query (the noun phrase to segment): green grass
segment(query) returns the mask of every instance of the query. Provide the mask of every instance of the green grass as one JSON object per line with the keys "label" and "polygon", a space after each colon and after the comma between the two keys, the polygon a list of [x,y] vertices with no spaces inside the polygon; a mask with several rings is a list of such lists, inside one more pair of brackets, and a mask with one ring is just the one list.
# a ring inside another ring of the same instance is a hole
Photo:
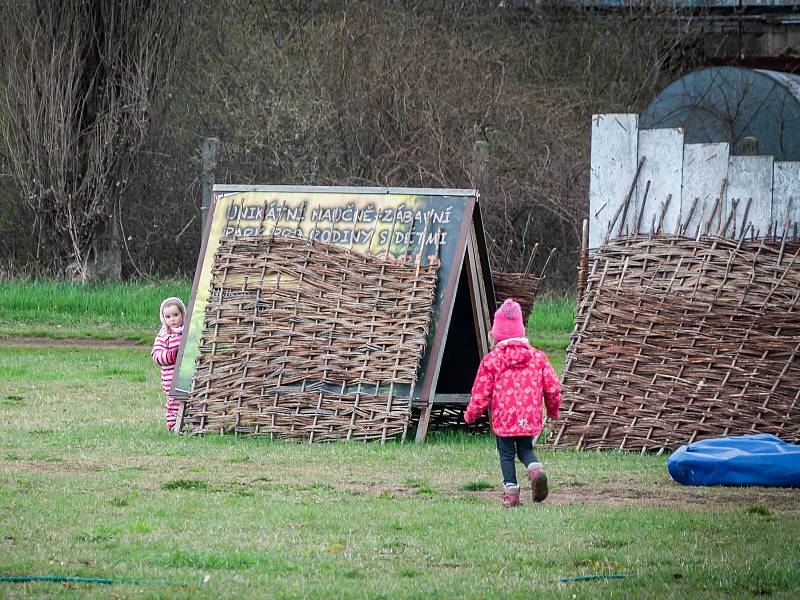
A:
{"label": "green grass", "polygon": [[527,331],[529,339],[533,345],[549,353],[554,352],[562,353],[568,346],[570,335],[574,327],[574,321],[576,305],[574,298],[556,298],[537,299],[527,324]]}
{"label": "green grass", "polygon": [[[795,598],[800,588],[797,496],[791,491],[680,487],[669,479],[664,456],[537,450],[550,475],[551,496],[546,503],[501,511],[499,471],[493,437],[432,433],[426,445],[345,443],[308,445],[230,436],[176,437],[165,431],[157,368],[141,348],[0,347],[0,575],[51,575],[164,580],[142,585],[0,583],[0,596],[128,597],[515,598],[546,597],[590,598],[747,597]],[[624,580],[559,583],[558,578],[622,572]]]}
{"label": "green grass", "polygon": [[150,342],[160,326],[158,312],[161,301],[168,296],[177,296],[188,301],[191,285],[187,282],[167,282],[155,284],[136,282],[111,285],[82,285],[50,281],[33,282],[14,282],[0,283],[0,336],[38,336],[52,338],[67,338],[71,337],[105,339],[127,339],[143,342]]}
{"label": "green grass", "polygon": [[[489,597],[706,597],[795,597],[800,586],[797,502],[789,491],[743,493],[733,488],[685,489],[670,481],[663,457],[622,454],[537,451],[549,470],[552,497],[545,504],[511,511],[498,509],[499,475],[493,437],[431,432],[425,445],[341,443],[311,446],[252,438],[171,436],[164,428],[158,370],[144,350],[135,348],[0,347],[0,533],[0,575],[49,575],[145,579],[151,584],[114,586],[110,594],[168,597]],[[188,283],[87,287],[53,283],[13,283],[0,285],[0,335],[150,339],[158,325],[156,309],[166,295],[189,296]],[[526,328],[533,344],[545,350],[559,372],[573,323],[574,300],[544,299],[537,304]],[[88,584],[0,583],[0,596],[28,595],[107,596],[110,588]],[[559,584],[559,578],[623,572],[627,579]]]}
{"label": "green grass", "polygon": [[[84,285],[47,281],[34,282],[13,282],[0,284],[0,336],[13,336],[63,338],[125,339],[146,343],[150,343],[159,326],[158,308],[164,297],[177,296],[188,302],[191,288],[190,282],[170,282],[155,284],[136,282],[114,285]],[[532,343],[549,354],[556,354],[556,363],[566,348],[574,321],[575,301],[571,298],[542,298],[536,304],[527,324],[527,331]]]}

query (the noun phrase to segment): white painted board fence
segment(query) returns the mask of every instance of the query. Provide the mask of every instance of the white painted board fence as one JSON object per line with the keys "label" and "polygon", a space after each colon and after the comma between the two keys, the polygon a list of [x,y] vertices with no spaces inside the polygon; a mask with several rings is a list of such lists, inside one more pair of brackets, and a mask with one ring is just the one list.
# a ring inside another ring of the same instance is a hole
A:
{"label": "white painted board fence", "polygon": [[699,235],[723,235],[737,238],[744,233],[762,236],[783,235],[784,229],[789,237],[798,237],[800,230],[800,162],[774,161],[772,156],[731,156],[728,143],[686,144],[682,129],[639,130],[637,114],[593,115],[589,196],[589,248],[597,248],[607,239],[638,232],[648,233],[652,230],[695,237]]}
{"label": "white painted board fence", "polygon": [[630,232],[656,230],[663,219],[663,227],[676,224],[681,211],[681,198],[684,145],[684,134],[682,129],[639,130],[638,156],[639,162],[644,161],[637,181],[635,199],[633,205],[638,222],[632,222]]}
{"label": "white painted board fence", "polygon": [[779,230],[783,230],[786,225],[791,228],[789,235],[794,238],[800,235],[798,224],[800,220],[800,162],[775,161],[773,177],[773,219],[777,222]]}
{"label": "white painted board fence", "polygon": [[690,237],[695,237],[705,222],[716,200],[724,190],[728,175],[729,143],[704,143],[702,144],[686,144],[684,148],[684,156],[682,178],[681,220],[683,227],[682,233]]}
{"label": "white painted board fence", "polygon": [[771,228],[772,218],[773,156],[731,156],[729,160],[729,179],[725,204],[725,216],[731,210],[733,214],[732,222],[723,233],[731,237],[738,237],[747,233],[745,229],[748,223],[753,224],[755,236],[765,236]]}
{"label": "white painted board fence", "polygon": [[617,210],[623,203],[630,190],[637,169],[638,115],[632,114],[593,115],[592,122],[591,164],[589,189],[590,201],[589,228],[589,247],[596,247],[601,244],[606,234],[608,226],[613,219]]}

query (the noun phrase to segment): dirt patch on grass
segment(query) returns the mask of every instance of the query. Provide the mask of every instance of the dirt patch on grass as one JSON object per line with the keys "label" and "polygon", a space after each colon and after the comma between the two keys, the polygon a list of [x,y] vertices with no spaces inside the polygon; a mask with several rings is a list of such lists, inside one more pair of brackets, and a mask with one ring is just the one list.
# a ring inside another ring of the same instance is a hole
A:
{"label": "dirt patch on grass", "polygon": [[[797,489],[753,487],[700,487],[682,486],[668,478],[639,480],[635,476],[625,475],[618,478],[586,483],[574,479],[559,481],[557,477],[551,478],[550,494],[546,505],[568,506],[572,505],[622,507],[684,509],[726,512],[747,510],[761,515],[800,516],[800,493]],[[415,481],[387,481],[367,472],[363,479],[351,471],[332,476],[325,470],[313,467],[274,465],[225,464],[225,474],[212,470],[204,475],[217,485],[233,484],[255,490],[271,486],[280,491],[309,491],[318,486],[321,494],[328,490],[360,494],[381,498],[438,498],[447,497],[467,500],[499,502],[501,494],[500,486],[490,489],[475,491],[463,491],[456,480],[451,486],[438,474]],[[530,491],[523,486],[523,503],[530,504]]]}
{"label": "dirt patch on grass", "polygon": [[[800,494],[797,490],[788,488],[740,487],[686,487],[671,481],[638,484],[630,481],[580,485],[559,485],[556,480],[551,486],[547,504],[562,505],[579,505],[623,507],[683,509],[697,509],[715,511],[747,510],[760,514],[800,516]],[[468,492],[458,492],[457,495],[499,500],[500,488],[494,491]],[[530,503],[530,492],[523,486],[523,502]]]}
{"label": "dirt patch on grass", "polygon": [[338,489],[374,496],[391,498],[392,497],[411,497],[420,495],[418,486],[414,486],[399,484],[368,482],[348,481],[346,482],[335,482],[334,486]]}
{"label": "dirt patch on grass", "polygon": [[5,345],[10,346],[59,346],[96,347],[148,347],[150,346],[133,340],[121,339],[109,339],[75,338],[58,338],[36,337],[10,336],[8,337],[0,337],[0,342]]}
{"label": "dirt patch on grass", "polygon": [[[451,484],[438,473],[427,479],[400,481],[382,480],[373,473],[367,473],[363,479],[353,472],[345,472],[331,478],[328,469],[244,461],[228,462],[200,466],[192,457],[171,456],[169,469],[165,470],[163,460],[157,457],[119,458],[97,464],[76,462],[67,457],[52,456],[32,458],[8,453],[4,459],[0,454],[0,472],[70,474],[125,470],[140,490],[159,492],[181,472],[180,478],[202,480],[209,488],[205,491],[249,495],[268,492],[282,494],[343,492],[377,498],[451,498],[475,502],[498,503],[501,495],[500,486],[478,491],[461,490],[456,476]],[[724,512],[740,511],[754,514],[753,518],[776,516],[800,517],[800,493],[797,489],[752,487],[699,487],[683,486],[667,478],[640,479],[627,473],[621,477],[589,482],[551,477],[550,494],[544,506],[596,506]],[[523,505],[532,505],[529,490],[523,485]]]}
{"label": "dirt patch on grass", "polygon": [[[800,495],[797,490],[785,488],[741,488],[725,487],[703,488],[687,487],[671,482],[655,484],[649,483],[607,483],[587,485],[560,485],[554,481],[545,505],[569,506],[573,505],[642,508],[664,508],[676,510],[692,509],[721,512],[738,511],[748,511],[760,516],[800,516]],[[350,480],[332,482],[335,489],[377,497],[396,498],[425,497],[440,498],[444,496],[482,501],[499,502],[502,492],[499,486],[495,489],[478,491],[444,490],[437,483],[432,486],[385,483],[369,483]],[[523,486],[522,504],[532,504],[530,490]]]}

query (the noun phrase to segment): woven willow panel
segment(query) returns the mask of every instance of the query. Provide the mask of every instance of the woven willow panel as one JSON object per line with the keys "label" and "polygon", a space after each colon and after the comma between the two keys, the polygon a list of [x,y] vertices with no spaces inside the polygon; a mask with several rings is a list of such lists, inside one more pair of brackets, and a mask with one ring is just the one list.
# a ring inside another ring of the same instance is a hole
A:
{"label": "woven willow panel", "polygon": [[536,297],[543,277],[538,277],[531,274],[515,273],[505,273],[496,271],[492,271],[492,278],[495,291],[495,295],[498,309],[506,298],[513,298],[519,303],[522,311],[523,322],[527,323],[528,318],[532,312]]}
{"label": "woven willow panel", "polygon": [[548,267],[557,249],[552,248],[538,276],[530,273],[530,269],[538,250],[538,242],[533,248],[524,272],[505,272],[495,269],[491,273],[495,294],[496,302],[498,309],[507,298],[513,298],[520,304],[523,320],[526,324],[533,309],[536,297]]}
{"label": "woven willow panel", "polygon": [[336,246],[301,239],[257,236],[224,238],[214,258],[210,298],[206,310],[197,366],[184,413],[195,432],[231,432],[320,441],[344,439],[387,439],[405,435],[409,423],[411,398],[419,364],[424,352],[436,286],[436,273],[397,265]]}
{"label": "woven willow panel", "polygon": [[796,244],[772,245],[762,241],[636,236],[617,240],[598,249],[576,317],[576,326],[563,375],[564,406],[561,420],[555,423],[555,447],[635,449],[646,450],[671,448],[703,438],[754,433],[773,433],[792,443],[800,442],[800,263]]}

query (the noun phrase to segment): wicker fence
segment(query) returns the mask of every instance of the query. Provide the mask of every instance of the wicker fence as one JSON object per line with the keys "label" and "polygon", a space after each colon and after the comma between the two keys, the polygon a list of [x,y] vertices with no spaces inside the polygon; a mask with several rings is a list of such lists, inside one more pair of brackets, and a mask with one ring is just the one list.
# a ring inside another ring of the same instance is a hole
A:
{"label": "wicker fence", "polygon": [[407,434],[417,370],[425,349],[436,284],[436,272],[401,266],[340,247],[302,239],[267,237],[224,237],[214,259],[210,297],[205,316],[196,372],[185,408],[184,426],[198,432],[233,432],[317,441],[345,439],[389,439]]}
{"label": "wicker fence", "polygon": [[537,243],[532,252],[525,271],[521,273],[492,270],[491,275],[498,309],[507,298],[513,298],[520,304],[523,320],[526,324],[532,311],[541,283],[545,278],[545,274],[556,250],[552,248],[541,271],[538,276],[528,271],[539,247]]}
{"label": "wicker fence", "polygon": [[754,433],[773,433],[790,442],[800,442],[800,260],[796,243],[707,237],[697,238],[657,235],[619,238],[597,249],[577,313],[576,326],[563,375],[564,406],[561,421],[554,423],[554,446],[561,447],[656,450],[675,447],[701,438]]}
{"label": "wicker fence", "polygon": [[544,279],[531,274],[515,273],[505,273],[493,271],[492,278],[498,308],[506,298],[513,298],[519,302],[522,312],[523,322],[527,322],[528,317],[532,311],[542,279]]}

